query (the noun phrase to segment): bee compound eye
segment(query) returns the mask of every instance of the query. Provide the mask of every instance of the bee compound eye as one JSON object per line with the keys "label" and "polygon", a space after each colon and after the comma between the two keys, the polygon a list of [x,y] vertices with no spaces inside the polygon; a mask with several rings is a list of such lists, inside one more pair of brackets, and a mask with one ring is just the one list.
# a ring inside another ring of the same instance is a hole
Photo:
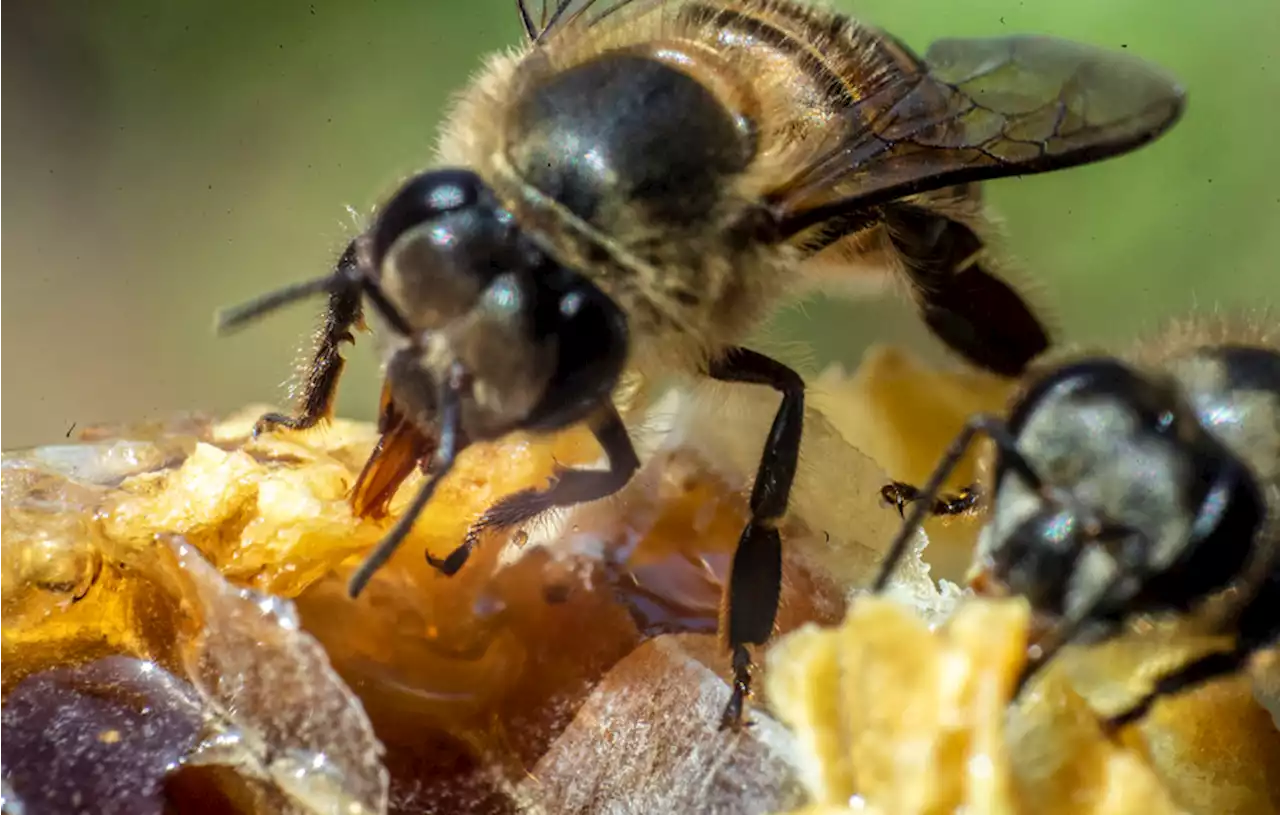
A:
{"label": "bee compound eye", "polygon": [[419,174],[403,184],[379,211],[372,230],[372,247],[375,264],[380,266],[393,245],[407,233],[446,214],[481,206],[488,190],[484,183],[474,172],[463,169],[446,169]]}
{"label": "bee compound eye", "polygon": [[542,281],[548,302],[538,320],[538,333],[556,344],[555,367],[542,397],[531,413],[528,424],[532,428],[548,429],[565,426],[579,420],[609,397],[617,383],[627,360],[629,344],[625,315],[614,301],[588,281],[575,274],[559,270],[546,276]]}

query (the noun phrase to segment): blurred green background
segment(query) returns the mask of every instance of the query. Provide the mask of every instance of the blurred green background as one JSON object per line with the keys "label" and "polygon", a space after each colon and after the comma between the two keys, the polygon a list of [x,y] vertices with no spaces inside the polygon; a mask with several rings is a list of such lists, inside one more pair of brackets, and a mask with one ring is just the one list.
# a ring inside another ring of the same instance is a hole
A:
{"label": "blurred green background", "polygon": [[[518,42],[513,0],[383,0],[379,2],[204,0],[10,0],[3,8],[4,219],[3,378],[4,448],[61,439],[73,423],[158,417],[182,409],[228,410],[251,401],[284,401],[283,386],[306,347],[318,307],[298,307],[231,339],[216,340],[211,331],[212,311],[288,281],[322,273],[356,227],[346,205],[365,213],[404,175],[428,162],[444,105],[490,51]],[[991,184],[988,196],[1007,223],[1012,250],[1067,338],[1118,343],[1169,315],[1214,305],[1261,305],[1280,292],[1280,1],[1256,0],[862,0],[843,6],[922,49],[935,37],[1038,31],[1127,49],[1173,70],[1190,87],[1190,113],[1167,138],[1136,154],[1092,167]],[[926,342],[906,306],[881,301],[845,306],[819,300],[782,314],[777,332],[814,342],[822,359],[856,360],[869,340]],[[368,343],[356,348],[339,407],[346,414],[371,417],[377,399],[376,362]]]}

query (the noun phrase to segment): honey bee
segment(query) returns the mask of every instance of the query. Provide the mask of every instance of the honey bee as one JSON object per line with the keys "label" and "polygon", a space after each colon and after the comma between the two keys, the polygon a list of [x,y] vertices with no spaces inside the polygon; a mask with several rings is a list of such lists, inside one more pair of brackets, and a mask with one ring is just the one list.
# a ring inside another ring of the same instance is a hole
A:
{"label": "honey bee", "polygon": [[329,310],[296,416],[265,415],[256,430],[308,428],[330,416],[342,355],[367,304],[387,327],[379,442],[353,490],[353,508],[363,517],[383,514],[394,491],[417,466],[431,474],[403,514],[350,580],[353,597],[397,547],[462,448],[515,430],[546,432],[585,422],[609,459],[605,470],[562,470],[548,488],[509,495],[481,516],[455,552],[430,562],[447,575],[460,569],[483,532],[513,527],[549,510],[604,498],[624,486],[640,465],[625,424],[668,376],[699,375],[776,389],[782,399],[764,447],[726,593],[723,632],[732,653],[733,690],[723,723],[736,726],[750,688],[750,645],[765,643],[773,629],[782,576],[779,523],[786,513],[801,440],[805,385],[796,371],[742,344],[779,302],[806,289],[886,271],[906,279],[925,324],[957,354],[980,368],[1013,377],[1050,344],[1047,330],[1014,289],[1001,280],[982,236],[986,228],[977,181],[1049,171],[1123,154],[1153,140],[1174,124],[1185,106],[1183,89],[1164,73],[1130,56],[1044,37],[942,40],[921,57],[891,36],[839,14],[788,0],[521,0],[516,4],[527,41],[517,53],[496,55],[459,98],[444,127],[435,167],[405,181],[344,253],[334,273],[265,296],[222,316],[224,331],[309,294],[328,293]]}
{"label": "honey bee", "polygon": [[[1218,325],[1212,344],[1195,344],[1195,332],[1176,326],[1178,340],[1131,362],[1108,356],[1082,356],[1049,365],[1030,376],[1004,419],[977,415],[966,425],[922,490],[872,585],[883,590],[916,528],[939,504],[938,489],[975,439],[984,435],[993,441],[994,458],[972,582],[980,589],[1024,595],[1048,629],[1035,645],[1019,688],[1066,643],[1109,637],[1139,615],[1203,612],[1208,608],[1212,628],[1235,637],[1235,648],[1201,658],[1159,679],[1152,692],[1109,720],[1116,727],[1140,717],[1158,698],[1239,669],[1253,653],[1280,640],[1280,347],[1261,330],[1233,336]],[[1209,599],[1235,594],[1224,609],[1211,610]]]}

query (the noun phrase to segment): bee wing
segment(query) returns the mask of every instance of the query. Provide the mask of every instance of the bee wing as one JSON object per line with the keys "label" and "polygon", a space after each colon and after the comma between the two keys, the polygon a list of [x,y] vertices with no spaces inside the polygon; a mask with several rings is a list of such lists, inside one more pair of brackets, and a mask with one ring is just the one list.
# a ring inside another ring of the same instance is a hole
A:
{"label": "bee wing", "polygon": [[590,26],[625,7],[635,5],[650,5],[663,0],[517,0],[517,9],[528,40],[533,43],[541,43],[570,29]]}
{"label": "bee wing", "polygon": [[1158,137],[1176,122],[1185,107],[1185,93],[1178,83],[1159,69],[1132,56],[1072,42],[1034,35],[999,38],[940,40],[931,46],[922,62],[891,40],[894,57],[843,115],[849,118],[839,143],[826,147],[800,172],[768,196],[784,238],[826,220],[907,196],[967,182],[1048,171],[1087,163],[1128,152]]}

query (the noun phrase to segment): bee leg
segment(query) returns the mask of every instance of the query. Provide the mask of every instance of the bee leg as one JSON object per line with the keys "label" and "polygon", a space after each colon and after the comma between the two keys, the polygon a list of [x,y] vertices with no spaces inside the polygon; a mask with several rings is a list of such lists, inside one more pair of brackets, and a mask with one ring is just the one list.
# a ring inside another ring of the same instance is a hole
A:
{"label": "bee leg", "polygon": [[608,458],[608,470],[558,468],[549,487],[543,490],[527,489],[505,497],[488,509],[469,529],[463,543],[443,559],[427,554],[428,563],[444,574],[451,576],[463,566],[482,535],[488,531],[511,527],[531,519],[553,508],[566,507],[597,500],[613,494],[625,486],[639,467],[639,460],[626,428],[615,407],[610,403],[589,420],[592,431]]}
{"label": "bee leg", "polygon": [[919,498],[920,493],[919,489],[907,483],[895,481],[885,485],[880,489],[881,503],[894,508],[901,517],[905,518],[905,507]]}
{"label": "bee leg", "polygon": [[[969,485],[952,494],[941,494],[934,498],[929,514],[935,516],[951,516],[965,514],[975,509],[981,501],[981,495],[977,485]],[[920,489],[907,483],[895,481],[882,487],[880,492],[882,501],[896,509],[901,517],[905,517],[905,506],[920,500],[924,496]]]}
{"label": "bee leg", "polygon": [[1161,697],[1170,696],[1189,690],[1211,680],[1235,673],[1243,667],[1255,649],[1242,647],[1229,652],[1212,653],[1195,660],[1173,673],[1160,678],[1155,684],[1154,689],[1132,705],[1129,709],[1106,720],[1104,726],[1108,731],[1113,732],[1143,717]]}
{"label": "bee leg", "polygon": [[990,270],[983,241],[970,227],[928,208],[900,202],[886,206],[882,215],[889,235],[906,268],[922,318],[936,337],[973,365],[1007,378],[1021,375],[1031,361],[1049,347],[1050,339],[1046,328],[1017,292]]}
{"label": "bee leg", "polygon": [[350,285],[336,287],[331,291],[318,346],[308,371],[306,380],[299,401],[299,411],[296,417],[274,412],[263,415],[254,426],[253,433],[254,437],[281,427],[297,431],[310,428],[331,416],[337,387],[344,365],[340,350],[341,343],[354,341],[352,331],[360,322],[362,315],[361,287],[354,271],[356,264],[356,245],[353,240],[337,263],[335,278],[353,281]]}
{"label": "bee leg", "polygon": [[[872,584],[872,591],[878,593],[886,588],[903,556],[907,553],[912,538],[920,528],[941,490],[941,486],[958,465],[979,435],[985,435],[994,441],[1005,461],[1034,489],[1041,489],[1043,483],[1019,450],[1014,439],[1000,418],[991,415],[979,414],[970,418],[944,454],[924,487],[920,489],[911,514],[907,516],[889,547]],[[972,488],[975,502],[980,498],[976,488]]]}
{"label": "bee leg", "polygon": [[1253,568],[1257,573],[1247,576],[1243,584],[1236,586],[1239,594],[1244,595],[1226,617],[1218,622],[1219,630],[1236,632],[1236,645],[1232,651],[1213,653],[1203,656],[1160,678],[1151,692],[1123,712],[1109,719],[1105,725],[1113,731],[1143,717],[1160,697],[1182,693],[1214,679],[1235,673],[1245,667],[1254,653],[1280,644],[1280,565],[1274,559],[1278,553],[1274,550],[1260,551]]}
{"label": "bee leg", "polygon": [[744,704],[751,692],[751,657],[746,645],[764,645],[773,631],[781,590],[782,566],[781,541],[777,526],[784,517],[797,465],[804,418],[804,383],[800,376],[787,366],[761,354],[738,347],[711,365],[710,376],[723,381],[769,385],[783,394],[762,453],[750,499],[750,518],[741,536],[732,563],[728,587],[725,594],[721,629],[732,652],[733,681],[732,694],[721,718],[721,728],[737,728],[741,723]]}

